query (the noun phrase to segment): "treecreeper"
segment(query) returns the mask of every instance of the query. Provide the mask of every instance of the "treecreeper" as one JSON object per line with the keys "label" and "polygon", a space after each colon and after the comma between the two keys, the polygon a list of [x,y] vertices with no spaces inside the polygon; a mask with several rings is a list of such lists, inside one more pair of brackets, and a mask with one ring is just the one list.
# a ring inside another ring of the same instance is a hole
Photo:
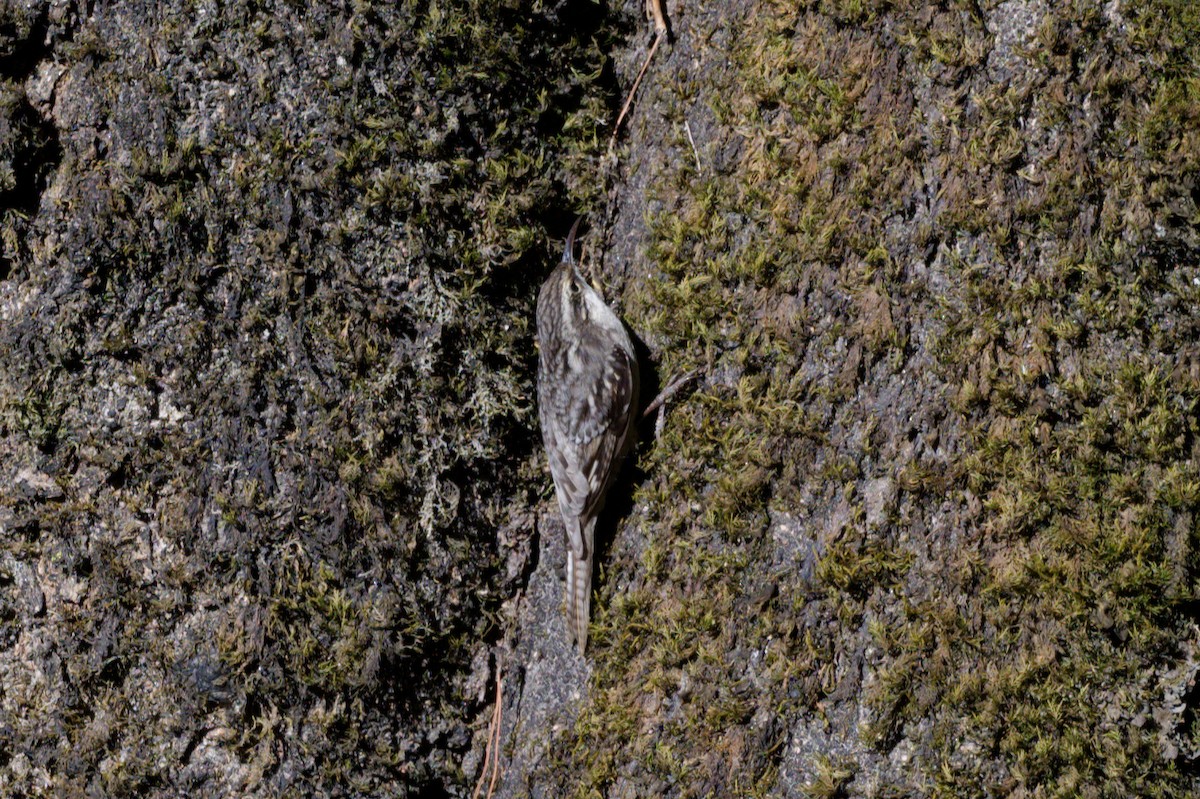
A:
{"label": "treecreeper", "polygon": [[562,259],[543,285],[537,301],[536,320],[540,348],[537,379],[540,424],[566,535],[566,612],[568,632],[582,654],[586,647],[590,613],[595,525],[609,488],[631,439],[638,395],[638,366],[633,344],[622,322],[594,288],[583,279],[573,256],[575,235],[581,219],[577,219],[568,235]]}

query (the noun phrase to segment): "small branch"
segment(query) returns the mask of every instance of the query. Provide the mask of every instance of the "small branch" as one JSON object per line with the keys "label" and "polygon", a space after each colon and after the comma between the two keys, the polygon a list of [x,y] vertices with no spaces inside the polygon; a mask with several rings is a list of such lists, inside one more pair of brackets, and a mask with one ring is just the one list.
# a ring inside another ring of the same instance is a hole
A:
{"label": "small branch", "polygon": [[643,412],[642,418],[646,418],[665,404],[666,400],[668,399],[689,383],[693,381],[701,375],[700,370],[694,370],[675,380],[664,389],[647,407]]}
{"label": "small branch", "polygon": [[488,743],[486,747],[484,763],[476,786],[472,795],[472,799],[478,799],[490,768],[491,776],[487,795],[487,799],[492,799],[499,775],[500,738],[502,722],[502,668],[497,662],[495,705],[489,729]]}
{"label": "small branch", "polygon": [[689,123],[685,118],[684,125],[685,131],[692,149],[698,173],[702,173],[702,167],[695,141]]}
{"label": "small branch", "polygon": [[609,152],[613,150],[623,122],[628,112],[638,88],[655,53],[665,33],[664,31],[656,31],[655,39],[621,110],[618,116],[609,144]]}
{"label": "small branch", "polygon": [[655,28],[656,34],[660,36],[668,33],[669,29],[667,23],[664,5],[664,0],[647,0],[647,5],[655,22]]}

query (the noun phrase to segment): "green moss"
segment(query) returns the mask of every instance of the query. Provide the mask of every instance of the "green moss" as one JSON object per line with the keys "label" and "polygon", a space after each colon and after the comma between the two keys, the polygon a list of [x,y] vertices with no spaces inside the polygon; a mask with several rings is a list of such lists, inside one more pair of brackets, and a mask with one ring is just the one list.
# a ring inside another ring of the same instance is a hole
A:
{"label": "green moss", "polygon": [[[87,790],[151,796],[179,772],[180,754],[157,751],[181,739],[235,773],[288,772],[292,794],[412,795],[456,789],[479,696],[463,694],[474,655],[494,637],[501,598],[517,592],[496,529],[527,530],[525,515],[545,492],[533,419],[532,309],[550,238],[602,195],[597,166],[615,99],[602,68],[618,23],[588,3],[566,25],[546,9],[519,3],[450,2],[266,10],[234,2],[203,16],[176,8],[159,20],[118,14],[50,21],[17,60],[64,67],[54,120],[22,106],[21,161],[39,160],[10,182],[0,167],[0,193],[21,188],[21,208],[39,227],[0,213],[0,274],[13,316],[0,332],[0,434],[7,455],[62,482],[63,499],[4,493],[0,506],[26,533],[32,563],[79,546],[96,574],[46,576],[78,587],[70,637],[59,635],[57,609],[20,623],[63,646],[61,668],[80,707],[42,707],[24,717],[8,746],[50,766],[51,794],[67,794],[65,771],[91,779],[99,763],[117,763]],[[44,730],[67,742],[93,735],[84,764],[61,766]],[[109,734],[88,731],[84,710],[102,704],[99,685],[115,695]],[[196,665],[220,690],[196,690],[175,662]],[[39,183],[60,140],[63,151],[50,198]],[[88,648],[112,637],[110,665],[89,663]],[[0,88],[0,105],[23,95],[24,77]],[[147,623],[118,637],[102,631],[131,617]],[[239,792],[222,772],[212,791]],[[34,777],[8,791],[34,795]]]}
{"label": "green moss", "polygon": [[[574,795],[587,795],[624,778],[677,795],[702,795],[717,772],[746,787],[777,776],[778,750],[763,744],[755,757],[737,757],[731,742],[757,733],[762,717],[809,718],[838,686],[831,664],[865,651],[859,630],[870,631],[869,677],[857,690],[872,723],[843,733],[885,752],[903,737],[923,751],[909,784],[942,796],[982,796],[987,786],[1039,796],[1188,795],[1193,778],[1161,752],[1162,732],[1143,720],[1161,690],[1149,675],[1175,662],[1200,580],[1194,526],[1199,488],[1195,413],[1200,396],[1195,370],[1180,363],[1195,332],[1184,309],[1195,304],[1195,142],[1194,11],[1172,2],[1128,11],[1129,28],[1107,23],[1097,2],[1051,10],[1026,53],[1037,69],[992,86],[983,69],[995,41],[974,4],[815,3],[755,7],[731,39],[732,74],[705,99],[738,151],[729,171],[698,174],[685,158],[652,173],[650,194],[663,208],[648,218],[651,278],[625,298],[632,325],[661,351],[660,375],[703,369],[708,382],[670,412],[664,433],[640,457],[649,477],[633,498],[645,543],[639,558],[635,591],[606,591],[599,604],[594,695],[562,757],[586,776]],[[806,533],[825,546],[810,582],[779,557],[768,531],[772,512],[794,512],[798,498],[839,513],[833,531],[814,520]],[[811,762],[813,795],[840,795],[858,774],[858,763]],[[892,478],[898,495],[868,527],[864,480]],[[666,71],[664,96],[689,95],[688,77]],[[756,587],[769,578],[780,598],[749,610]],[[918,387],[882,402],[879,393],[909,379]],[[756,676],[750,698],[736,693],[747,670]],[[919,437],[925,453],[906,456],[906,443]],[[692,776],[675,783],[679,762]]]}
{"label": "green moss", "polygon": [[804,786],[803,795],[812,799],[835,799],[844,795],[848,785],[855,774],[855,769],[853,764],[842,763],[828,757],[821,757],[816,764],[816,778],[810,783]]}

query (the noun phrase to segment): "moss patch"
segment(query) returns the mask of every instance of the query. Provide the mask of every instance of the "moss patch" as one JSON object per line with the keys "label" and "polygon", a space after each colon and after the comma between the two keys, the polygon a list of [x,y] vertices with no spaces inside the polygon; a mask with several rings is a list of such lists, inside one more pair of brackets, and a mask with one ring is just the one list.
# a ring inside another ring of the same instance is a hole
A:
{"label": "moss patch", "polygon": [[[631,324],[652,343],[663,376],[703,368],[705,384],[671,412],[664,435],[642,449],[647,479],[634,494],[634,527],[611,570],[597,619],[595,697],[560,753],[560,766],[582,775],[573,795],[756,795],[789,787],[821,796],[874,791],[941,795],[1190,796],[1196,783],[1194,712],[1163,709],[1164,679],[1188,659],[1199,574],[1196,552],[1198,379],[1192,343],[1198,274],[1195,136],[1197,29],[1187,4],[1160,3],[1129,11],[1086,2],[1051,10],[1032,4],[814,3],[757,6],[736,23],[727,47],[706,49],[701,13],[686,43],[701,65],[664,68],[657,74],[663,104],[695,96],[695,70],[713,83],[675,114],[713,123],[697,171],[683,135],[667,137],[650,181],[649,279],[626,296]],[[846,757],[821,753],[800,732],[815,723],[848,747]],[[804,520],[796,544],[785,518]]]}
{"label": "moss patch", "polygon": [[18,26],[0,12],[0,131],[13,132],[0,151],[0,451],[10,466],[0,498],[4,553],[35,573],[44,606],[16,604],[0,618],[0,657],[8,697],[0,739],[0,792],[10,795],[160,795],[186,789],[217,795],[414,795],[458,790],[479,696],[466,688],[475,653],[497,634],[498,609],[522,576],[503,564],[532,535],[526,513],[543,495],[533,417],[533,289],[546,270],[548,243],[597,196],[594,161],[614,100],[603,67],[615,25],[602,8],[584,2],[559,12],[521,3],[409,3],[331,8],[185,4],[150,17],[130,7],[42,10]]}

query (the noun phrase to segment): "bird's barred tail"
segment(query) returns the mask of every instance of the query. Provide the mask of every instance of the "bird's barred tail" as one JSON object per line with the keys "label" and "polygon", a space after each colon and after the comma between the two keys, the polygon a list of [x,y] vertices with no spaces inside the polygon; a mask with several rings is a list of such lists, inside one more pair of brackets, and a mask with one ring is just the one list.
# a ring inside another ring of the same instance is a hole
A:
{"label": "bird's barred tail", "polygon": [[568,633],[577,644],[580,653],[584,652],[587,643],[591,593],[592,561],[590,551],[586,558],[577,558],[568,548],[567,557],[567,570],[566,593]]}

